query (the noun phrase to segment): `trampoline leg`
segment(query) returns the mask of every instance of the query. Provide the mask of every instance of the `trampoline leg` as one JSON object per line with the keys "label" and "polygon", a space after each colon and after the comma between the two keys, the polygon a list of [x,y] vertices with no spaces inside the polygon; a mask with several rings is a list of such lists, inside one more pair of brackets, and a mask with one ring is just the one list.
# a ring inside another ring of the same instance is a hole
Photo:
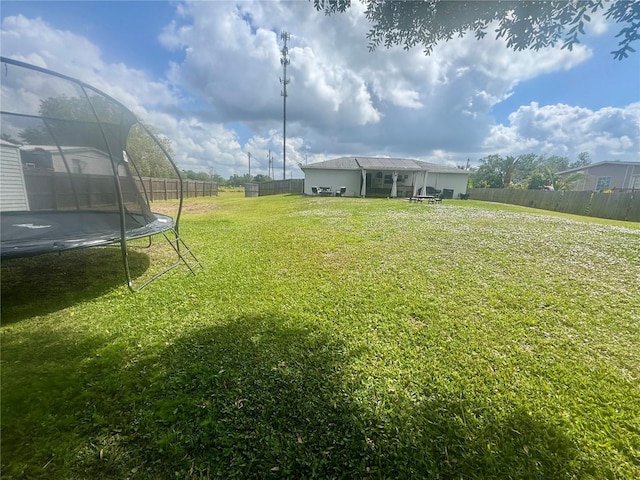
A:
{"label": "trampoline leg", "polygon": [[179,258],[191,272],[191,273],[195,275],[194,268],[202,268],[202,265],[179,235],[175,229],[172,229],[173,239],[168,238],[167,234],[163,232],[164,237],[171,245]]}
{"label": "trampoline leg", "polygon": [[[170,239],[166,231],[161,233],[173,249],[177,256],[177,261],[147,280],[138,287],[134,287],[130,272],[128,261],[128,256],[126,252],[126,246],[123,255],[128,288],[132,292],[136,292],[141,290],[161,276],[179,266],[185,265],[194,276],[196,268],[203,268],[202,265],[178,234],[175,229],[170,229],[173,237]],[[151,238],[149,238],[149,246],[151,243]]]}
{"label": "trampoline leg", "polygon": [[133,284],[130,272],[129,264],[128,259],[128,253],[127,249],[126,242],[121,242],[121,250],[125,272],[128,287],[131,292],[137,291],[133,289]]}

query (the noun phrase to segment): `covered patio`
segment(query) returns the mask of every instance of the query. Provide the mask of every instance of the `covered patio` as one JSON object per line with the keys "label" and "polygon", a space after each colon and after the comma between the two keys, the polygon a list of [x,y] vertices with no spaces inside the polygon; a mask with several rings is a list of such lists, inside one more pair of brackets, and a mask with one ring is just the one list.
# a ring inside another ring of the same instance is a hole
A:
{"label": "covered patio", "polygon": [[433,195],[441,192],[444,198],[452,198],[456,195],[466,193],[468,171],[436,164],[411,159],[376,157],[342,157],[307,165],[301,167],[305,174],[304,194],[317,196],[320,186],[344,193],[340,196],[357,197],[409,198],[421,195]]}
{"label": "covered patio", "polygon": [[357,160],[361,168],[361,178],[360,197],[368,197],[414,197],[420,194],[426,194],[428,187],[427,183],[429,171],[427,166],[417,164],[414,160],[394,159],[391,163],[388,159],[380,158],[361,158]]}

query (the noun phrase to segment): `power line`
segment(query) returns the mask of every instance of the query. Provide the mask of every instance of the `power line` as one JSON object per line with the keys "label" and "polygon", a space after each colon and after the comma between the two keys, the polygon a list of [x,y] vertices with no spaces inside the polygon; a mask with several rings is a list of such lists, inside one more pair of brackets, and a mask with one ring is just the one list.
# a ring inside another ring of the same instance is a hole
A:
{"label": "power line", "polygon": [[283,77],[279,79],[284,89],[280,92],[283,99],[283,180],[286,180],[286,111],[287,85],[291,82],[287,77],[287,67],[290,63],[287,44],[288,40],[290,40],[290,34],[284,30],[281,34],[281,40],[283,41],[284,45],[281,51],[282,55],[281,60],[281,64],[283,67]]}

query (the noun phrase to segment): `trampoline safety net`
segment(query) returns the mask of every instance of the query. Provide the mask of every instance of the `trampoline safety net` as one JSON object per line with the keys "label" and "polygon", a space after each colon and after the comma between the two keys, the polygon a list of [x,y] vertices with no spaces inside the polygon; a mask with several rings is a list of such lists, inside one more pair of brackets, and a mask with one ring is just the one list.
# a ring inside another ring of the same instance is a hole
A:
{"label": "trampoline safety net", "polygon": [[200,264],[178,235],[178,225],[182,203],[182,193],[175,219],[152,212],[140,177],[150,174],[178,178],[179,171],[162,144],[127,108],[106,94],[80,81],[45,69],[0,56],[1,67],[0,134],[0,197],[1,235],[0,254],[3,258],[13,258],[120,242],[128,286],[133,289],[126,256],[127,240],[163,234],[175,252],[177,260],[171,268],[183,263],[191,270]]}

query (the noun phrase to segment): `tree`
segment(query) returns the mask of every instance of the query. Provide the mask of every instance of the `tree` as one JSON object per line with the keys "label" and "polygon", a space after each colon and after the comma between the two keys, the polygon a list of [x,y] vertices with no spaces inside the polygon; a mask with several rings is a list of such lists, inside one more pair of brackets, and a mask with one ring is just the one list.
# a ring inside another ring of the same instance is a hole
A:
{"label": "tree", "polygon": [[567,157],[553,156],[548,157],[541,157],[541,165],[551,171],[555,173],[556,172],[565,170],[569,168],[569,160]]}
{"label": "tree", "polygon": [[591,162],[590,155],[586,152],[581,152],[578,156],[578,160],[569,164],[569,168],[577,168],[586,166],[591,164]]}
{"label": "tree", "polygon": [[576,172],[565,177],[559,177],[559,176],[555,179],[554,188],[557,190],[573,190],[578,182],[583,180],[587,175],[583,172]]}
{"label": "tree", "polygon": [[547,185],[551,185],[554,190],[572,190],[576,183],[584,178],[585,174],[582,172],[576,172],[565,177],[562,177],[559,175],[548,166],[545,167],[546,175]]}
{"label": "tree", "polygon": [[238,186],[236,187],[242,186],[247,183],[251,183],[253,179],[249,174],[246,174],[242,176],[237,176],[239,175],[235,174],[234,175],[230,177],[226,184],[228,185],[226,186]]}
{"label": "tree", "polygon": [[[364,0],[367,6],[365,14],[372,26],[367,35],[370,51],[382,45],[388,48],[395,45],[401,45],[407,50],[421,44],[428,56],[436,45],[472,32],[478,40],[485,37],[489,26],[496,22],[496,38],[506,38],[508,48],[518,51],[528,49],[536,50],[562,42],[562,47],[571,50],[585,32],[585,24],[589,23],[593,14],[603,11],[606,18],[622,26],[616,37],[620,38],[619,49],[612,52],[614,58],[620,60],[629,56],[629,52],[635,52],[631,45],[640,38],[640,1],[616,0],[608,3],[608,9],[602,0],[560,1],[534,1],[528,0],[486,1],[417,0],[413,1],[381,0]],[[328,15],[345,11],[351,6],[351,0],[312,0],[316,9]]]}
{"label": "tree", "polygon": [[529,175],[525,183],[527,189],[537,190],[541,190],[545,185],[549,185],[549,179],[542,171],[538,170]]}
{"label": "tree", "polygon": [[[107,97],[100,95],[92,95],[88,100],[84,97],[71,97],[62,95],[41,100],[38,113],[43,119],[41,126],[26,128],[17,134],[24,143],[36,145],[84,146],[105,150],[104,134],[109,138],[109,148],[114,148],[110,141],[120,143],[121,127],[131,125],[124,147],[129,157],[134,163],[141,176],[169,178],[177,175],[162,149],[170,155],[172,151],[171,141],[165,137],[160,137],[152,127],[145,125],[146,129],[125,109]],[[100,128],[96,120],[96,115],[100,122]],[[155,141],[153,137],[157,139],[162,148]]]}
{"label": "tree", "polygon": [[548,157],[541,156],[537,158],[537,167],[529,174],[524,183],[528,189],[540,189],[547,185],[551,185],[556,190],[569,190],[580,180],[584,178],[584,174],[580,172],[576,174],[572,174],[564,178],[558,175],[558,172],[566,170],[575,166],[582,166],[590,164],[589,156],[587,152],[583,152],[578,155],[578,161],[571,163],[567,157],[554,156]]}
{"label": "tree", "polygon": [[527,183],[527,180],[534,171],[539,168],[541,157],[532,153],[524,154],[518,156],[517,168],[514,172],[511,181],[512,184],[523,186]]}
{"label": "tree", "polygon": [[221,186],[227,185],[226,184],[226,179],[220,175],[215,173],[212,176],[210,173],[210,180],[214,182]]}
{"label": "tree", "polygon": [[472,182],[474,187],[479,188],[502,188],[504,184],[503,170],[504,162],[503,158],[499,155],[489,155],[479,161],[480,165],[472,175]]}
{"label": "tree", "polygon": [[503,157],[499,155],[490,155],[480,160],[480,166],[472,175],[472,179],[474,187],[495,188],[508,188],[513,185],[521,185],[525,177],[519,173],[521,170],[529,175],[538,165],[538,157],[533,154],[526,154],[524,155]]}
{"label": "tree", "polygon": [[9,134],[5,133],[1,133],[3,134],[0,134],[0,139],[4,140],[4,141],[16,144],[20,144],[20,141]]}
{"label": "tree", "polygon": [[205,172],[196,172],[192,170],[182,170],[181,174],[183,178],[186,178],[191,180],[206,181],[216,181],[216,176],[218,179],[218,184],[220,179],[222,184],[226,183],[224,179],[218,175],[214,175],[214,178],[209,174]]}
{"label": "tree", "polygon": [[262,174],[258,174],[253,178],[253,182],[257,183],[261,183],[265,182],[272,181],[272,178],[270,176]]}
{"label": "tree", "polygon": [[540,189],[547,185],[552,185],[555,190],[570,190],[576,182],[585,177],[581,174],[573,175],[564,178],[559,176],[557,172],[573,168],[572,165],[580,164],[579,166],[589,165],[590,161],[588,153],[584,152],[578,155],[578,161],[570,164],[568,157],[536,155],[532,153],[505,157],[498,155],[490,155],[479,160],[480,166],[469,176],[473,186],[480,188],[508,188],[513,185],[531,189]]}
{"label": "tree", "polygon": [[[41,100],[38,111],[44,122],[38,127],[27,127],[18,134],[25,143],[33,144],[52,145],[57,144],[65,146],[85,146],[104,149],[104,134],[117,136],[119,127],[124,113],[128,113],[118,104],[106,97],[99,95],[94,95],[89,98],[79,96],[69,97],[64,94],[56,97],[49,97]],[[96,115],[104,128],[104,132],[98,128]],[[132,116],[126,120],[136,121]]]}
{"label": "tree", "polygon": [[[140,175],[144,177],[165,178],[175,178],[177,175],[161,148],[157,145],[152,136],[147,133],[140,125],[134,125],[134,127],[130,130],[126,146],[127,153],[133,160]],[[167,153],[171,156],[172,152],[171,141],[166,137],[158,135],[151,126],[147,126],[152,135],[157,139]]]}

